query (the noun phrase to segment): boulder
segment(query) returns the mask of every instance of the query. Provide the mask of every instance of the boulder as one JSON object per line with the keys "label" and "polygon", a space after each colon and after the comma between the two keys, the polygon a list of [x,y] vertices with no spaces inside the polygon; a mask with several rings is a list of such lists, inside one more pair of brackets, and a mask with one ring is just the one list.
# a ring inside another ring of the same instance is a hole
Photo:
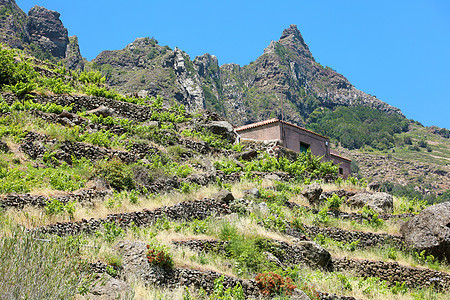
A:
{"label": "boulder", "polygon": [[215,134],[222,136],[225,139],[232,143],[235,141],[237,135],[234,131],[233,127],[229,122],[225,121],[209,121],[211,122],[202,125],[201,127],[206,129],[212,133]]}
{"label": "boulder", "polygon": [[114,278],[106,274],[96,275],[96,279],[94,282],[93,287],[90,288],[89,293],[85,297],[81,296],[80,299],[94,299],[92,298],[103,300],[127,299],[133,295],[132,289],[130,285],[124,281],[120,279]]}
{"label": "boulder", "polygon": [[258,154],[256,150],[251,150],[247,151],[235,154],[234,157],[237,160],[241,159],[245,161],[250,161],[257,157],[257,153]]}
{"label": "boulder", "polygon": [[86,112],[88,114],[94,114],[98,116],[100,116],[100,115],[104,117],[113,116],[114,114],[114,110],[108,107],[101,105],[103,106],[101,106],[97,108]]}
{"label": "boulder", "polygon": [[366,205],[374,210],[375,212],[380,213],[392,213],[393,211],[393,198],[390,194],[382,192],[379,192],[371,195],[369,202]]}
{"label": "boulder", "polygon": [[301,290],[297,288],[296,288],[289,297],[289,299],[294,300],[310,300],[310,298]]}
{"label": "boulder", "polygon": [[450,202],[445,202],[431,206],[425,209],[419,214],[409,220],[401,226],[400,231],[406,242],[415,249],[419,251],[425,250],[428,255],[432,255],[440,259],[445,258],[450,262]]}
{"label": "boulder", "polygon": [[329,269],[332,263],[331,254],[325,249],[316,243],[311,241],[297,241],[296,246],[300,248],[302,252],[304,258],[308,265],[312,267],[319,267],[325,269]]}
{"label": "boulder", "polygon": [[235,199],[231,192],[227,190],[222,190],[212,196],[212,198],[218,201],[227,203],[228,204]]}
{"label": "boulder", "polygon": [[345,203],[348,205],[357,208],[361,208],[365,206],[370,208],[377,213],[393,213],[393,197],[387,193],[380,192],[372,194],[368,193],[359,193],[349,198],[349,200]]}
{"label": "boulder", "polygon": [[251,189],[246,190],[245,189],[244,194],[253,198],[260,198],[260,193],[258,189],[259,188],[253,188]]}
{"label": "boulder", "polygon": [[308,200],[311,205],[316,205],[320,204],[320,196],[323,190],[319,183],[315,183],[305,187],[302,192],[302,195]]}

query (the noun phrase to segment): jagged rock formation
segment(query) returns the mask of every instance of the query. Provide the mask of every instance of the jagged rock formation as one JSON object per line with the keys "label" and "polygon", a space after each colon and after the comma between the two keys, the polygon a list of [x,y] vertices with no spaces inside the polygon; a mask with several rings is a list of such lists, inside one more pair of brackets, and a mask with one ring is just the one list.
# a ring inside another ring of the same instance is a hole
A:
{"label": "jagged rock formation", "polygon": [[317,108],[342,106],[363,105],[389,113],[396,113],[403,116],[400,110],[385,103],[374,97],[356,89],[345,77],[329,68],[325,68],[316,62],[314,58],[296,26],[292,25],[284,31],[279,41],[272,41],[256,61],[242,67],[236,64],[226,64],[219,67],[218,59],[214,55],[204,54],[191,61],[188,55],[179,49],[171,50],[168,46],[160,47],[155,39],[139,38],[122,50],[101,52],[92,63],[92,67],[101,71],[107,76],[107,83],[122,92],[129,93],[144,90],[138,94],[152,96],[161,95],[168,99],[173,99],[186,105],[191,111],[204,108],[214,110],[237,125],[253,122],[272,117],[280,118],[284,114],[284,119],[299,124],[304,124],[307,117]]}
{"label": "jagged rock formation", "polygon": [[36,5],[28,12],[28,20],[26,28],[30,36],[30,41],[44,50],[50,53],[55,57],[61,58],[65,57],[66,48],[69,43],[67,30],[63,25],[60,19],[59,20],[60,15],[58,12],[49,10],[45,8]]}
{"label": "jagged rock formation", "polygon": [[0,42],[13,48],[23,49],[41,59],[62,60],[71,69],[84,69],[84,62],[79,49],[77,36],[68,37],[68,31],[59,18],[60,14],[56,12],[37,5],[30,9],[28,16],[18,7],[14,0],[0,0],[0,16],[1,20],[0,27]]}
{"label": "jagged rock formation", "polygon": [[[326,107],[361,105],[366,106],[390,113],[402,114],[400,110],[356,89],[345,77],[328,67],[324,67],[317,63],[296,26],[292,25],[282,32],[279,41],[272,41],[256,61],[242,67],[236,64],[226,64],[219,67],[218,59],[213,55],[205,54],[192,60],[186,53],[177,48],[173,50],[166,46],[159,46],[154,38],[139,38],[121,50],[103,51],[89,64],[89,68],[103,71],[109,85],[124,93],[133,93],[140,96],[153,96],[160,95],[169,100],[174,100],[185,105],[189,110],[210,109],[216,111],[236,125],[240,125],[273,117],[279,117],[297,124],[304,124],[307,117],[317,108]],[[69,69],[83,69],[85,64],[79,50],[77,37],[69,38],[67,30],[59,19],[60,13],[36,6],[31,9],[27,17],[12,0],[0,0],[2,23],[0,41],[14,47],[29,49],[36,57],[62,60]]]}
{"label": "jagged rock formation", "polygon": [[180,103],[184,104],[190,111],[193,111],[204,108],[204,97],[197,72],[192,62],[187,54],[179,49],[173,50],[166,46],[165,47],[159,46],[155,39],[145,38],[139,38],[121,50],[109,51],[104,51],[97,56],[92,62],[92,67],[103,72],[107,79],[107,83],[119,91],[126,93],[135,93],[140,90],[139,96],[155,96],[160,95],[167,99],[175,100]]}

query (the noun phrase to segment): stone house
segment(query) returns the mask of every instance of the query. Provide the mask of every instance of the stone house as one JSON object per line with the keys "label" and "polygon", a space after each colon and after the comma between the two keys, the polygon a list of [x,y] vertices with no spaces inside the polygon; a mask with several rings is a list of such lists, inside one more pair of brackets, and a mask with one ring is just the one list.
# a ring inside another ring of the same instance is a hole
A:
{"label": "stone house", "polygon": [[339,166],[339,173],[344,179],[351,175],[351,160],[340,156],[337,152],[330,149],[330,145],[329,138],[293,124],[277,119],[270,119],[263,121],[250,124],[235,128],[235,132],[239,135],[241,139],[258,140],[258,141],[277,140],[281,141],[281,145],[289,149],[299,153],[310,149],[312,154],[318,156],[322,156],[324,161],[332,161]]}

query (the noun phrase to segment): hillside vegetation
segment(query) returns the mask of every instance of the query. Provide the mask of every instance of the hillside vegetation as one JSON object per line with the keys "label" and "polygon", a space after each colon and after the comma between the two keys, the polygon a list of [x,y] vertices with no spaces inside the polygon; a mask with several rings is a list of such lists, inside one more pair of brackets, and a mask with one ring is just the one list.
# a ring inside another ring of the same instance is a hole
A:
{"label": "hillside vegetation", "polygon": [[[166,105],[161,97],[143,98],[126,97],[105,85],[105,79],[99,72],[72,72],[61,66],[40,62],[16,50],[1,48],[0,53],[0,208],[0,298],[57,299],[133,298],[138,299],[230,299],[263,298],[286,299],[305,293],[311,299],[331,299],[336,295],[345,299],[449,299],[450,266],[442,259],[406,246],[399,232],[400,223],[427,207],[428,203],[405,197],[394,198],[393,212],[381,214],[368,207],[356,208],[347,202],[351,195],[367,191],[366,180],[351,177],[346,180],[337,177],[337,166],[323,162],[309,152],[299,155],[283,149],[270,156],[264,143],[235,143],[233,132],[224,127],[213,133],[223,121],[217,114],[206,111],[191,114],[181,105]],[[321,203],[314,204],[303,196],[312,183],[320,184],[323,189]],[[437,282],[429,279],[438,277],[443,279]]]}

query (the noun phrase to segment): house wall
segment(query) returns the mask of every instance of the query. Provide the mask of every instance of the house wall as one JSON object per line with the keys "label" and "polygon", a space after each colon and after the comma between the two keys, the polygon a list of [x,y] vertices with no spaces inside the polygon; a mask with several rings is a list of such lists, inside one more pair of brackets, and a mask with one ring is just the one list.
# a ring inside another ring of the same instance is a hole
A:
{"label": "house wall", "polygon": [[312,154],[316,156],[325,156],[322,158],[326,161],[329,160],[330,152],[329,141],[327,138],[319,136],[310,132],[301,129],[287,124],[283,124],[283,129],[282,133],[283,137],[282,139],[285,146],[287,148],[300,153],[300,142],[304,143],[309,144]]}
{"label": "house wall", "polygon": [[323,156],[322,161],[333,161],[334,164],[338,164],[342,171],[341,177],[346,178],[351,175],[351,162],[339,156],[330,153],[329,139],[300,128],[285,123],[277,122],[259,126],[243,130],[239,130],[238,133],[243,139],[250,139],[262,141],[267,140],[281,140],[284,147],[297,152],[300,152],[300,142],[308,144],[312,154],[316,156]]}
{"label": "house wall", "polygon": [[241,137],[242,138],[246,139],[261,140],[259,141],[268,140],[279,140],[281,139],[280,128],[280,123],[278,122],[260,126],[240,131],[238,133]]}
{"label": "house wall", "polygon": [[331,154],[330,157],[334,164],[339,165],[339,168],[342,168],[342,174],[337,173],[345,179],[349,176],[351,175],[351,162],[338,156]]}

